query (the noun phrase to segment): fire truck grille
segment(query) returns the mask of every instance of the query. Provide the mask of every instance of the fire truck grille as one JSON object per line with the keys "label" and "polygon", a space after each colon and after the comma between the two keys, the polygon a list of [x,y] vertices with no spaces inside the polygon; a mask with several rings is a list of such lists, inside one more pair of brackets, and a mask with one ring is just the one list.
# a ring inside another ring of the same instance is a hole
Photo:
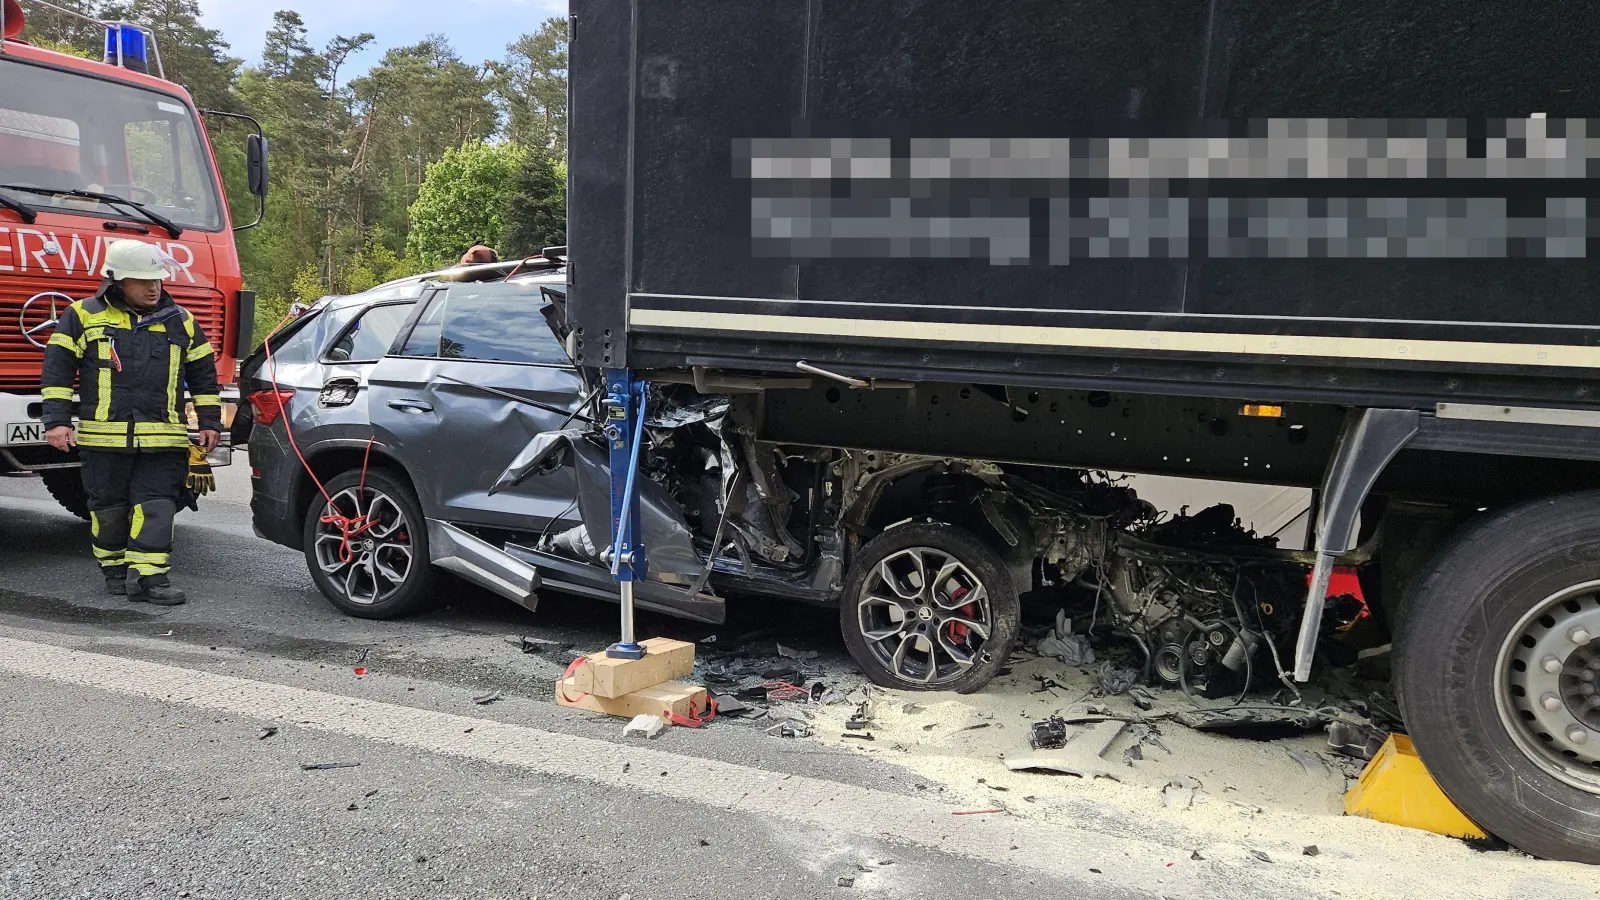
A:
{"label": "fire truck grille", "polygon": [[[77,284],[65,288],[57,278],[9,275],[0,280],[0,391],[34,392],[38,390],[43,351],[28,341],[23,332],[50,320],[50,292],[59,290],[76,300],[87,295],[86,287]],[[218,353],[222,351],[224,306],[222,294],[210,289],[169,285],[169,291],[177,302],[191,311]],[[46,327],[33,336],[43,344],[52,331]],[[56,295],[56,313],[60,313],[70,301]],[[29,299],[42,293],[48,296],[41,297],[23,312]]]}

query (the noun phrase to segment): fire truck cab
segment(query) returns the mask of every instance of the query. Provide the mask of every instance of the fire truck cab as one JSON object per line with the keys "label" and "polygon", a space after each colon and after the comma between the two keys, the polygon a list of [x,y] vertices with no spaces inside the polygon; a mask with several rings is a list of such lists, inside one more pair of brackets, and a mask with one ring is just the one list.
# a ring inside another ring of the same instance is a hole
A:
{"label": "fire truck cab", "polygon": [[[153,243],[172,259],[174,275],[166,287],[177,302],[191,311],[214,345],[226,398],[239,360],[250,351],[254,296],[244,289],[230,214],[201,113],[183,87],[165,80],[152,33],[134,24],[97,22],[105,32],[105,58],[97,61],[36,47],[19,39],[23,20],[17,0],[0,0],[0,259],[0,472],[37,472],[65,507],[82,515],[86,509],[74,453],[61,453],[44,442],[38,387],[43,351],[56,319],[69,303],[96,293],[107,242],[127,238]],[[265,142],[258,129],[248,139],[246,156],[251,192],[264,201],[266,191]],[[213,456],[213,464],[228,464],[232,453],[225,445]]]}

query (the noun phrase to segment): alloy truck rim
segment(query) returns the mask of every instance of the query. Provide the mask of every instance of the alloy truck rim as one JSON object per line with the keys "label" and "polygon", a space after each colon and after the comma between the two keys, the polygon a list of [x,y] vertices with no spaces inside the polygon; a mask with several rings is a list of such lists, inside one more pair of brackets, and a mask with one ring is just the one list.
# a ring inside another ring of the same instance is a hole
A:
{"label": "alloy truck rim", "polygon": [[1600,794],[1600,581],[1590,581],[1562,590],[1534,606],[1510,631],[1499,652],[1496,668],[1496,706],[1502,723],[1524,755],[1548,774],[1569,785],[1591,793]]}
{"label": "alloy truck rim", "polygon": [[[403,587],[411,572],[414,561],[410,525],[401,507],[388,495],[376,489],[351,487],[334,495],[324,507],[316,530],[315,553],[319,569],[350,602],[361,605],[373,605],[389,599]],[[344,531],[351,519],[358,522],[347,542]]]}
{"label": "alloy truck rim", "polygon": [[878,664],[900,679],[925,685],[939,685],[957,680],[983,658],[982,649],[993,629],[991,604],[985,586],[968,566],[946,551],[928,547],[914,547],[899,551],[881,561],[867,579],[857,600],[859,629],[868,649]]}

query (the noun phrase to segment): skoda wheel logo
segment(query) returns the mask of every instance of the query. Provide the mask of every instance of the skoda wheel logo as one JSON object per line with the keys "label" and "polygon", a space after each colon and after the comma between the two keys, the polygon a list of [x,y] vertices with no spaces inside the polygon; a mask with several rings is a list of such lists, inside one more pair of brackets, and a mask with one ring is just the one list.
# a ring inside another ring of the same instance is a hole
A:
{"label": "skoda wheel logo", "polygon": [[[45,348],[50,335],[46,332],[53,330],[59,320],[58,299],[69,305],[74,302],[70,296],[59,292],[47,291],[34,295],[23,304],[18,319],[19,328],[26,339],[33,345],[41,349]],[[37,308],[36,315],[44,315],[46,302],[48,306],[48,318],[29,327],[28,322],[30,310]],[[38,336],[44,332],[43,338]]]}

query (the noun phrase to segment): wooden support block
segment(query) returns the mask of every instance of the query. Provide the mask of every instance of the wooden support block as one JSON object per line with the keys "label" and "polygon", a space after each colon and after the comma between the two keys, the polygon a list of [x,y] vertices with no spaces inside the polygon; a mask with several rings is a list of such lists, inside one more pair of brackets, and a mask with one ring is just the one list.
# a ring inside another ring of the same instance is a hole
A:
{"label": "wooden support block", "polygon": [[683,717],[706,714],[708,704],[706,688],[674,681],[652,686],[615,698],[608,698],[581,692],[571,677],[559,684],[555,693],[558,705],[629,718],[640,714],[661,715],[670,712]]}
{"label": "wooden support block", "polygon": [[695,646],[691,643],[662,638],[653,638],[641,642],[647,654],[638,660],[608,658],[604,651],[591,654],[574,669],[571,677],[576,691],[606,698],[617,698],[691,674],[694,666]]}

